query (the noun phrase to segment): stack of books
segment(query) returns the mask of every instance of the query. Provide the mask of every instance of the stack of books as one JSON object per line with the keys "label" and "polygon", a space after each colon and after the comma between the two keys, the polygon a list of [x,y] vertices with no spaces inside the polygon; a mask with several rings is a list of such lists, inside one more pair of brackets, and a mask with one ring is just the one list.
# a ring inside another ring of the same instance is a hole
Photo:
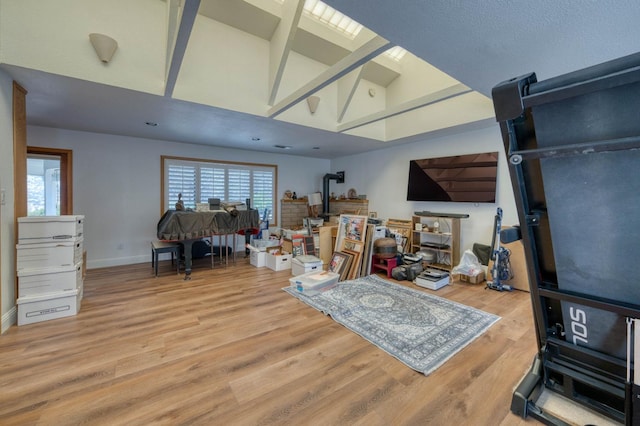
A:
{"label": "stack of books", "polygon": [[415,277],[414,283],[419,286],[433,290],[437,290],[449,284],[450,280],[450,277],[448,272],[435,269],[427,269]]}

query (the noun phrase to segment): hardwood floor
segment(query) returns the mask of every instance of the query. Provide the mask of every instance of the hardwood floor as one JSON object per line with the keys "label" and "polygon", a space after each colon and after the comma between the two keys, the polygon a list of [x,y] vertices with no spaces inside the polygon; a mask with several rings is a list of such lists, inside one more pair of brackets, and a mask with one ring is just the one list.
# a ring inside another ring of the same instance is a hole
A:
{"label": "hardwood floor", "polygon": [[[537,421],[521,419],[509,412],[512,391],[530,366],[536,347],[529,293],[517,291],[502,293],[484,289],[484,285],[453,284],[433,293],[502,316],[499,322],[428,377],[412,370],[336,322],[280,290],[289,283],[290,271],[274,272],[266,268],[254,268],[240,255],[236,265],[210,267],[207,260],[196,261],[191,281],[184,281],[167,262],[160,262],[161,276],[154,278],[150,263],[87,271],[81,311],[77,316],[9,329],[0,339],[0,425],[72,425],[211,424],[230,425],[532,425]],[[420,289],[406,281],[402,284]]]}

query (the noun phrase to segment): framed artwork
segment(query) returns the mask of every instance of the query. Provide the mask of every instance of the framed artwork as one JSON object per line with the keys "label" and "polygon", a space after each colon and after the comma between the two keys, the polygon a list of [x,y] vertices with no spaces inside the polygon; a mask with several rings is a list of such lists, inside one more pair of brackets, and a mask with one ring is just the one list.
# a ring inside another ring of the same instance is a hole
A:
{"label": "framed artwork", "polygon": [[389,231],[396,240],[397,244],[397,248],[400,253],[404,253],[408,251],[411,243],[411,235],[413,228],[411,220],[394,219],[389,219],[387,222],[387,227]]}
{"label": "framed artwork", "polygon": [[305,254],[304,249],[304,237],[303,235],[295,234],[297,235],[293,235],[291,240],[292,242],[292,253],[293,257],[300,256]]}
{"label": "framed artwork", "polygon": [[364,243],[363,242],[347,239],[345,239],[344,242],[343,246],[343,250],[348,250],[348,251],[361,253],[363,251],[363,247]]}
{"label": "framed artwork", "polygon": [[341,251],[343,248],[344,240],[346,239],[363,242],[366,234],[367,216],[355,215],[348,215],[342,214],[339,218],[336,241],[336,244],[334,248],[335,251]]}
{"label": "framed artwork", "polygon": [[334,252],[331,260],[328,267],[328,271],[339,274],[340,276],[339,280],[342,281],[346,278],[350,268],[352,259],[353,256],[347,253],[339,252]]}
{"label": "framed artwork", "polygon": [[352,260],[348,269],[345,275],[345,279],[350,280],[359,277],[361,265],[361,252],[352,251],[345,249],[343,253],[352,256]]}
{"label": "framed artwork", "polygon": [[304,243],[304,254],[309,255],[316,255],[315,244],[314,236],[305,236],[303,237]]}

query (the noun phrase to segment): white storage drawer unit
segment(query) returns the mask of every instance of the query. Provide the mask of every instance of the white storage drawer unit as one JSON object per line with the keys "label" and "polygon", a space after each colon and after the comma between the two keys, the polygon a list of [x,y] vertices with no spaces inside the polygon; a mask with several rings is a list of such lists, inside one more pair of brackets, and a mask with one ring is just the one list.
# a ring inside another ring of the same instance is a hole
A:
{"label": "white storage drawer unit", "polygon": [[36,244],[17,244],[17,267],[18,271],[26,269],[39,269],[52,267],[69,266],[73,266],[82,261],[83,255],[83,238],[76,238],[72,241],[47,242]]}
{"label": "white storage drawer unit", "polygon": [[82,287],[82,261],[74,266],[61,267],[44,269],[30,269],[18,271],[18,291],[19,297],[28,296],[35,296],[52,293],[57,293],[63,291],[71,291]]}
{"label": "white storage drawer unit", "polygon": [[31,216],[18,218],[18,236],[20,244],[40,243],[46,240],[57,241],[70,241],[78,237],[82,237],[83,233],[84,215],[64,215],[62,216]]}
{"label": "white storage drawer unit", "polygon": [[35,323],[48,320],[76,315],[80,309],[82,296],[82,288],[75,290],[37,296],[29,296],[21,297],[17,300],[18,312],[18,316],[17,321],[19,326]]}

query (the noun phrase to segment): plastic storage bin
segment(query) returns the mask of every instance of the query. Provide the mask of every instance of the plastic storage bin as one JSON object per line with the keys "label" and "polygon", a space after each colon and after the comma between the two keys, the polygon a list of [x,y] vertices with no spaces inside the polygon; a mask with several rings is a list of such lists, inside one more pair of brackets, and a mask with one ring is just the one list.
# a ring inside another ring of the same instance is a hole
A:
{"label": "plastic storage bin", "polygon": [[318,272],[314,271],[302,275],[290,278],[290,286],[299,292],[309,296],[313,296],[330,289],[336,286],[340,275],[336,273],[327,271]]}

